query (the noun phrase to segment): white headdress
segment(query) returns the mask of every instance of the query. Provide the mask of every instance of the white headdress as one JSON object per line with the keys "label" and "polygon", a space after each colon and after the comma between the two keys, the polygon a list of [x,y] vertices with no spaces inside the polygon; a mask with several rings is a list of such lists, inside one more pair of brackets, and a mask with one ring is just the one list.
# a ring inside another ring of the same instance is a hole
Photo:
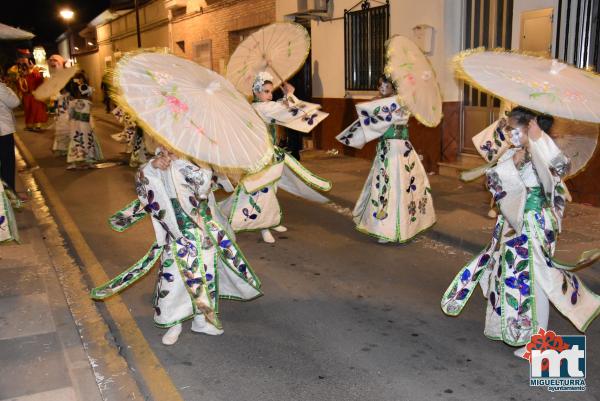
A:
{"label": "white headdress", "polygon": [[252,85],[253,93],[258,93],[262,91],[262,88],[266,80],[267,81],[273,81],[273,76],[269,73],[265,71],[262,71],[257,74]]}

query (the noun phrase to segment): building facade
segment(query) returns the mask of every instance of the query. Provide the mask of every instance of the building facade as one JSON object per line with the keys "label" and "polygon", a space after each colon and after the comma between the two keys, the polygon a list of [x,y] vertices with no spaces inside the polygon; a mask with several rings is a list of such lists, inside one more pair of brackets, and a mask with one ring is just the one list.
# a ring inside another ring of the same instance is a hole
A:
{"label": "building facade", "polygon": [[[599,0],[419,0],[360,1],[356,0],[155,0],[147,3],[139,9],[142,47],[169,47],[173,53],[187,58],[223,74],[230,56],[240,42],[260,27],[276,21],[295,21],[304,25],[311,34],[311,55],[305,66],[293,81],[302,95],[322,105],[330,115],[309,137],[315,148],[328,150],[334,148],[347,155],[368,158],[373,157],[376,145],[372,142],[359,151],[345,147],[335,140],[335,136],[356,118],[354,105],[375,95],[373,81],[375,72],[382,68],[376,59],[382,54],[376,43],[396,34],[406,36],[419,42],[425,50],[437,77],[443,97],[443,119],[439,127],[425,127],[413,119],[409,122],[411,139],[427,170],[448,174],[465,166],[465,160],[478,161],[470,138],[494,120],[499,110],[499,100],[455,80],[451,58],[461,50],[474,47],[503,48],[533,51],[583,67],[597,68],[600,62]],[[105,68],[114,64],[123,53],[137,48],[135,13],[131,10],[117,14],[103,14],[89,24],[96,29],[97,51],[78,57],[78,62],[87,72],[100,99],[100,81]],[[348,35],[348,12],[360,19],[366,8],[376,9],[377,18],[368,36],[376,32],[386,37],[369,37],[375,56],[366,61],[358,57],[360,68],[348,64],[349,49],[363,45]],[[576,200],[600,205],[600,181],[592,179],[600,170],[600,157],[596,156],[586,171],[570,181],[569,186]],[[367,69],[372,75],[368,84],[353,82],[348,76]],[[598,130],[597,126],[572,125],[573,129]]]}

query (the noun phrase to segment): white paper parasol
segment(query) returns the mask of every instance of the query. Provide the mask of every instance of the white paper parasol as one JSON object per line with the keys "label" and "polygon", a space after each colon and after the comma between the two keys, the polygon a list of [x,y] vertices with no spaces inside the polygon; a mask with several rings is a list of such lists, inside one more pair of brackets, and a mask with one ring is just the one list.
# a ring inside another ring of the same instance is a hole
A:
{"label": "white paper parasol", "polygon": [[501,98],[530,109],[557,117],[596,123],[600,123],[600,76],[554,60],[515,53],[494,51],[483,51],[483,48],[460,53],[455,59],[455,67],[459,76],[479,88]]}
{"label": "white paper parasol", "polygon": [[61,90],[65,87],[77,72],[80,69],[77,67],[73,67],[69,68],[63,68],[55,70],[50,78],[46,78],[42,84],[33,93],[34,97],[38,100],[43,102],[59,94]]}
{"label": "white paper parasol", "polygon": [[571,168],[565,179],[572,178],[585,169],[585,167],[595,154],[597,148],[599,129],[598,125],[588,123],[574,122],[569,120],[557,119],[554,124],[551,130],[551,135],[556,144],[566,156],[570,158],[571,162]]}
{"label": "white paper parasol", "polygon": [[134,52],[120,59],[113,73],[113,98],[144,130],[160,143],[199,162],[206,163],[218,168],[232,170],[257,171],[271,160],[273,151],[265,124],[235,87],[222,76],[191,61],[173,55],[156,52]]}
{"label": "white paper parasol", "polygon": [[31,39],[36,36],[34,34],[24,30],[0,23],[0,40],[26,40]]}
{"label": "white paper parasol", "polygon": [[414,42],[403,36],[395,35],[387,41],[387,61],[384,73],[393,80],[402,104],[423,124],[430,127],[437,126],[442,119],[442,99],[435,73],[430,62]]}
{"label": "white paper parasol", "polygon": [[240,92],[249,97],[252,95],[252,85],[256,75],[262,71],[267,71],[274,76],[274,88],[279,87],[283,81],[287,80],[299,70],[306,60],[310,47],[310,37],[306,29],[299,24],[287,22],[280,22],[271,24],[250,35],[238,46],[232,55],[228,64],[226,76]]}

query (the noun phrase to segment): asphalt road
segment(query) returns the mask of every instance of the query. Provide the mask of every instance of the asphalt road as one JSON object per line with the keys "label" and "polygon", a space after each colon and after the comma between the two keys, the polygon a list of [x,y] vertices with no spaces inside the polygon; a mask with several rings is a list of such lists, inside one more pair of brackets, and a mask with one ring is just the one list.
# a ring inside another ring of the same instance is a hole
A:
{"label": "asphalt road", "polygon": [[[600,390],[600,322],[593,323],[587,333],[587,391],[583,393],[550,393],[542,388],[529,388],[529,363],[513,356],[511,348],[483,337],[485,302],[479,291],[474,296],[459,318],[446,317],[439,308],[440,298],[454,275],[470,257],[468,253],[423,237],[405,245],[382,245],[355,231],[350,220],[329,208],[312,204],[282,193],[280,197],[288,233],[274,233],[278,240],[273,246],[260,241],[258,232],[238,234],[238,242],[263,282],[264,297],[248,303],[221,301],[221,315],[226,334],[217,338],[191,333],[188,322],[176,346],[166,347],[160,343],[163,330],[153,326],[151,302],[155,278],[153,273],[124,293],[122,297],[154,352],[170,375],[185,401],[326,401],[376,400],[389,401],[470,400],[599,400]],[[133,169],[123,166],[87,171],[65,171],[66,162],[51,155],[52,130],[40,134],[24,132],[21,137],[49,178],[82,233],[109,276],[115,276],[144,254],[153,240],[152,227],[148,219],[124,233],[113,232],[106,222],[108,216],[134,199]],[[124,146],[111,140],[109,135],[117,131],[114,127],[98,121],[97,130],[106,158],[119,158]],[[551,328],[562,334],[578,334],[573,326],[553,309],[550,318]],[[126,356],[128,344],[120,344]]]}

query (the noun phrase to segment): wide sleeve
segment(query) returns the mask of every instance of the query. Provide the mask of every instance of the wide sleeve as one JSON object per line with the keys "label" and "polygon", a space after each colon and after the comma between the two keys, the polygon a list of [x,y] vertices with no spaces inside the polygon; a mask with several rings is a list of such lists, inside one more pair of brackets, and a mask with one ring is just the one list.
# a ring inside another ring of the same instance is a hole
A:
{"label": "wide sleeve", "polygon": [[171,203],[171,198],[166,189],[164,180],[169,179],[168,172],[164,173],[152,166],[151,162],[147,162],[138,172],[136,176],[136,191],[141,205],[147,213],[152,216],[152,222],[158,245],[165,245],[171,240],[180,238],[182,234],[179,228],[173,207]]}
{"label": "wide sleeve", "polygon": [[360,123],[364,133],[367,142],[380,137],[385,133],[390,126],[395,125],[406,125],[410,116],[408,110],[400,106],[395,96],[379,99],[357,104],[356,108]]}

